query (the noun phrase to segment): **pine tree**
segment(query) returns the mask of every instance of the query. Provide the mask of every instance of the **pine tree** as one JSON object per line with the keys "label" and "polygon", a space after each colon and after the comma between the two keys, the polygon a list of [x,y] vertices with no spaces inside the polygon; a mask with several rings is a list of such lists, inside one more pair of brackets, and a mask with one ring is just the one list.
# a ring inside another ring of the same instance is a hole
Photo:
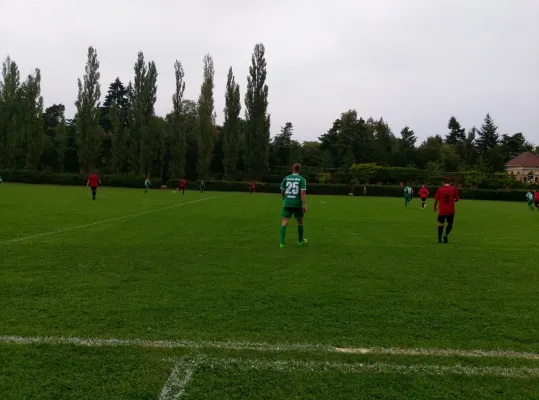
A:
{"label": "pine tree", "polygon": [[171,116],[169,145],[171,158],[170,165],[170,174],[174,177],[184,177],[187,151],[187,136],[186,127],[184,122],[182,113],[183,101],[183,97],[185,89],[184,72],[183,67],[180,61],[176,60],[174,67],[175,71],[176,89],[172,97],[173,105],[173,110]]}
{"label": "pine tree", "polygon": [[43,116],[43,98],[41,95],[41,74],[39,69],[36,69],[34,75],[29,75],[27,79],[23,84],[21,88],[21,107],[20,111],[23,116],[23,123],[22,134],[20,137],[20,147],[24,149],[25,155],[24,164],[23,162],[18,166],[33,169],[37,169],[39,165],[45,138]]}
{"label": "pine tree", "polygon": [[446,136],[445,140],[446,144],[455,146],[459,143],[463,142],[466,138],[466,131],[461,125],[457,119],[453,116],[449,119],[447,128],[451,131]]}
{"label": "pine tree", "polygon": [[260,177],[267,168],[270,133],[270,117],[267,113],[268,101],[268,87],[265,83],[267,74],[267,65],[265,57],[265,49],[263,44],[257,44],[254,49],[251,62],[247,84],[247,91],[245,97],[245,103],[246,109],[245,114],[247,126],[245,141],[246,152],[245,157],[247,174],[249,178]]}
{"label": "pine tree", "polygon": [[241,111],[240,94],[239,85],[235,81],[231,66],[228,73],[225,97],[225,105],[224,112],[225,118],[223,128],[223,151],[224,155],[223,164],[225,177],[232,180],[236,179],[236,168],[240,142],[239,132],[240,128],[240,120],[239,116]]}
{"label": "pine tree", "polygon": [[17,65],[8,55],[2,66],[2,79],[0,82],[0,167],[7,168],[11,168],[15,166],[15,159],[16,147],[19,140],[22,115],[19,110],[20,102],[20,73]]}
{"label": "pine tree", "polygon": [[292,138],[293,132],[293,125],[291,122],[287,122],[281,129],[280,134],[276,135],[273,141],[272,145],[273,149],[272,153],[274,154],[272,162],[279,166],[288,166],[292,164],[293,144]]}
{"label": "pine tree", "polygon": [[99,100],[101,95],[99,80],[100,79],[99,64],[96,51],[93,47],[89,47],[86,66],[83,81],[78,80],[78,95],[76,103],[77,113],[75,118],[77,130],[77,146],[80,170],[81,174],[86,174],[97,167],[100,154],[101,130],[99,125],[100,115],[100,104]]}
{"label": "pine tree", "polygon": [[498,128],[495,124],[489,113],[487,113],[482,126],[477,132],[479,138],[476,140],[478,152],[481,154],[485,154],[494,149],[499,143],[499,139]]}
{"label": "pine tree", "polygon": [[198,101],[198,109],[196,130],[197,136],[197,146],[198,150],[197,159],[197,173],[199,179],[207,179],[212,158],[215,135],[215,121],[213,93],[214,85],[214,66],[212,57],[208,54],[206,54],[203,61],[204,65],[203,80],[200,95]]}

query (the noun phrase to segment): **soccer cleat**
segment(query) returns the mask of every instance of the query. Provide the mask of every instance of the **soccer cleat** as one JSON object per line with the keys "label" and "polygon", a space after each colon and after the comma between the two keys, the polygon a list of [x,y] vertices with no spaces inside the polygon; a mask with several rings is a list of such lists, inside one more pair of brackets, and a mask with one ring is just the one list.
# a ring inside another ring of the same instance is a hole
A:
{"label": "soccer cleat", "polygon": [[307,239],[303,239],[303,242],[299,242],[298,245],[298,246],[302,247],[308,244],[306,243],[308,242]]}
{"label": "soccer cleat", "polygon": [[447,235],[443,237],[443,243],[446,244],[448,243],[448,236]]}
{"label": "soccer cleat", "polygon": [[285,248],[286,246],[284,244],[280,244],[280,248]]}
{"label": "soccer cleat", "polygon": [[442,243],[442,239],[440,238],[438,238],[438,243]]}

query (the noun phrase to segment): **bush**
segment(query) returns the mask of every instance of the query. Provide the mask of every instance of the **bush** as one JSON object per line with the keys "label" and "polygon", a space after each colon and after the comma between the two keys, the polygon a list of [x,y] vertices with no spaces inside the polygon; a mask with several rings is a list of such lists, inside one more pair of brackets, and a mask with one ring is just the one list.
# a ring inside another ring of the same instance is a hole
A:
{"label": "bush", "polygon": [[[87,182],[87,177],[76,174],[63,173],[62,174],[45,171],[11,170],[0,171],[0,176],[7,182],[34,184],[44,184],[84,186]],[[100,177],[103,186],[138,188],[144,188],[144,177],[137,178],[132,176],[106,175]],[[163,179],[152,179],[153,188],[157,188],[163,184]]]}
{"label": "bush", "polygon": [[[464,188],[459,190],[460,197],[464,200],[482,200],[505,201],[517,201],[524,202],[526,190],[513,190],[499,189],[495,190],[489,189],[482,189]],[[367,185],[367,196],[380,197],[403,197],[403,187],[397,186]],[[429,192],[429,198],[433,198],[439,186],[428,186]],[[363,194],[363,186],[360,185],[354,189],[354,195],[358,196]],[[414,187],[414,197],[418,198],[418,193],[419,187]]]}

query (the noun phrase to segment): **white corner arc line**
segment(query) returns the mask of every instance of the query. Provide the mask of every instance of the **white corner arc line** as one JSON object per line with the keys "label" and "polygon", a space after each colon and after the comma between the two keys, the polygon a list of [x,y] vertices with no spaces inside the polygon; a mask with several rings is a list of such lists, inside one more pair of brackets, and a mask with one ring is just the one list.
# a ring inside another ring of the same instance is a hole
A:
{"label": "white corner arc line", "polygon": [[191,379],[194,372],[194,369],[185,369],[185,373],[183,377],[180,378],[180,365],[175,365],[172,371],[159,396],[159,400],[173,400],[180,399],[185,392],[185,388]]}
{"label": "white corner arc line", "polygon": [[213,349],[240,350],[249,350],[265,352],[285,352],[296,351],[326,353],[340,353],[403,356],[461,357],[478,358],[513,359],[539,360],[539,353],[525,352],[520,352],[509,350],[446,349],[426,348],[400,348],[396,347],[386,348],[380,347],[346,348],[317,344],[300,344],[288,343],[278,344],[243,342],[204,341],[184,340],[153,340],[108,338],[110,339],[96,338],[61,337],[35,337],[13,336],[0,336],[0,344],[9,344],[30,345],[35,344],[68,345],[96,347],[128,347],[161,348]]}
{"label": "white corner arc line", "polygon": [[153,213],[183,206],[184,205],[201,202],[209,200],[214,199],[231,196],[235,194],[229,194],[221,196],[215,196],[202,199],[193,200],[156,209],[148,210],[131,214],[124,215],[119,217],[115,217],[91,223],[70,227],[52,231],[42,233],[19,238],[9,240],[0,242],[0,245],[5,244],[10,244],[42,237],[71,231],[97,225],[116,221],[129,218],[147,214]]}

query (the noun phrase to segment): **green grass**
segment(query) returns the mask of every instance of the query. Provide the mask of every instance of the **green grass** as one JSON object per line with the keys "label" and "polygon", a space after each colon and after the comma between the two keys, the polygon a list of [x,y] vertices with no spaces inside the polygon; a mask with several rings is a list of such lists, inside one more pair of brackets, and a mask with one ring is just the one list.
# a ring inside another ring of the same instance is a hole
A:
{"label": "green grass", "polygon": [[[447,246],[436,243],[436,218],[431,203],[422,211],[417,198],[406,211],[401,199],[310,196],[305,231],[310,246],[298,249],[294,221],[287,232],[288,248],[279,250],[280,196],[189,192],[184,196],[170,191],[99,188],[97,202],[82,188],[4,184],[0,186],[1,229],[0,234],[0,335],[169,340],[176,339],[317,344],[330,346],[505,350],[539,353],[539,252],[536,245],[539,212],[530,212],[525,204],[467,201],[458,204],[454,230]],[[258,360],[275,357],[282,361],[304,360],[435,365],[457,365],[523,367],[539,368],[539,360],[519,360],[495,358],[364,356],[314,352],[267,352],[215,349],[153,349],[128,346],[91,348],[71,345],[9,344],[0,344],[0,391],[2,398],[144,399],[157,398],[172,369],[170,357],[197,357],[203,354],[224,360],[239,357]],[[330,371],[311,373],[300,370],[273,371],[225,368],[200,362],[182,398],[234,399],[377,398],[538,398],[539,379],[476,376],[416,374]]]}

